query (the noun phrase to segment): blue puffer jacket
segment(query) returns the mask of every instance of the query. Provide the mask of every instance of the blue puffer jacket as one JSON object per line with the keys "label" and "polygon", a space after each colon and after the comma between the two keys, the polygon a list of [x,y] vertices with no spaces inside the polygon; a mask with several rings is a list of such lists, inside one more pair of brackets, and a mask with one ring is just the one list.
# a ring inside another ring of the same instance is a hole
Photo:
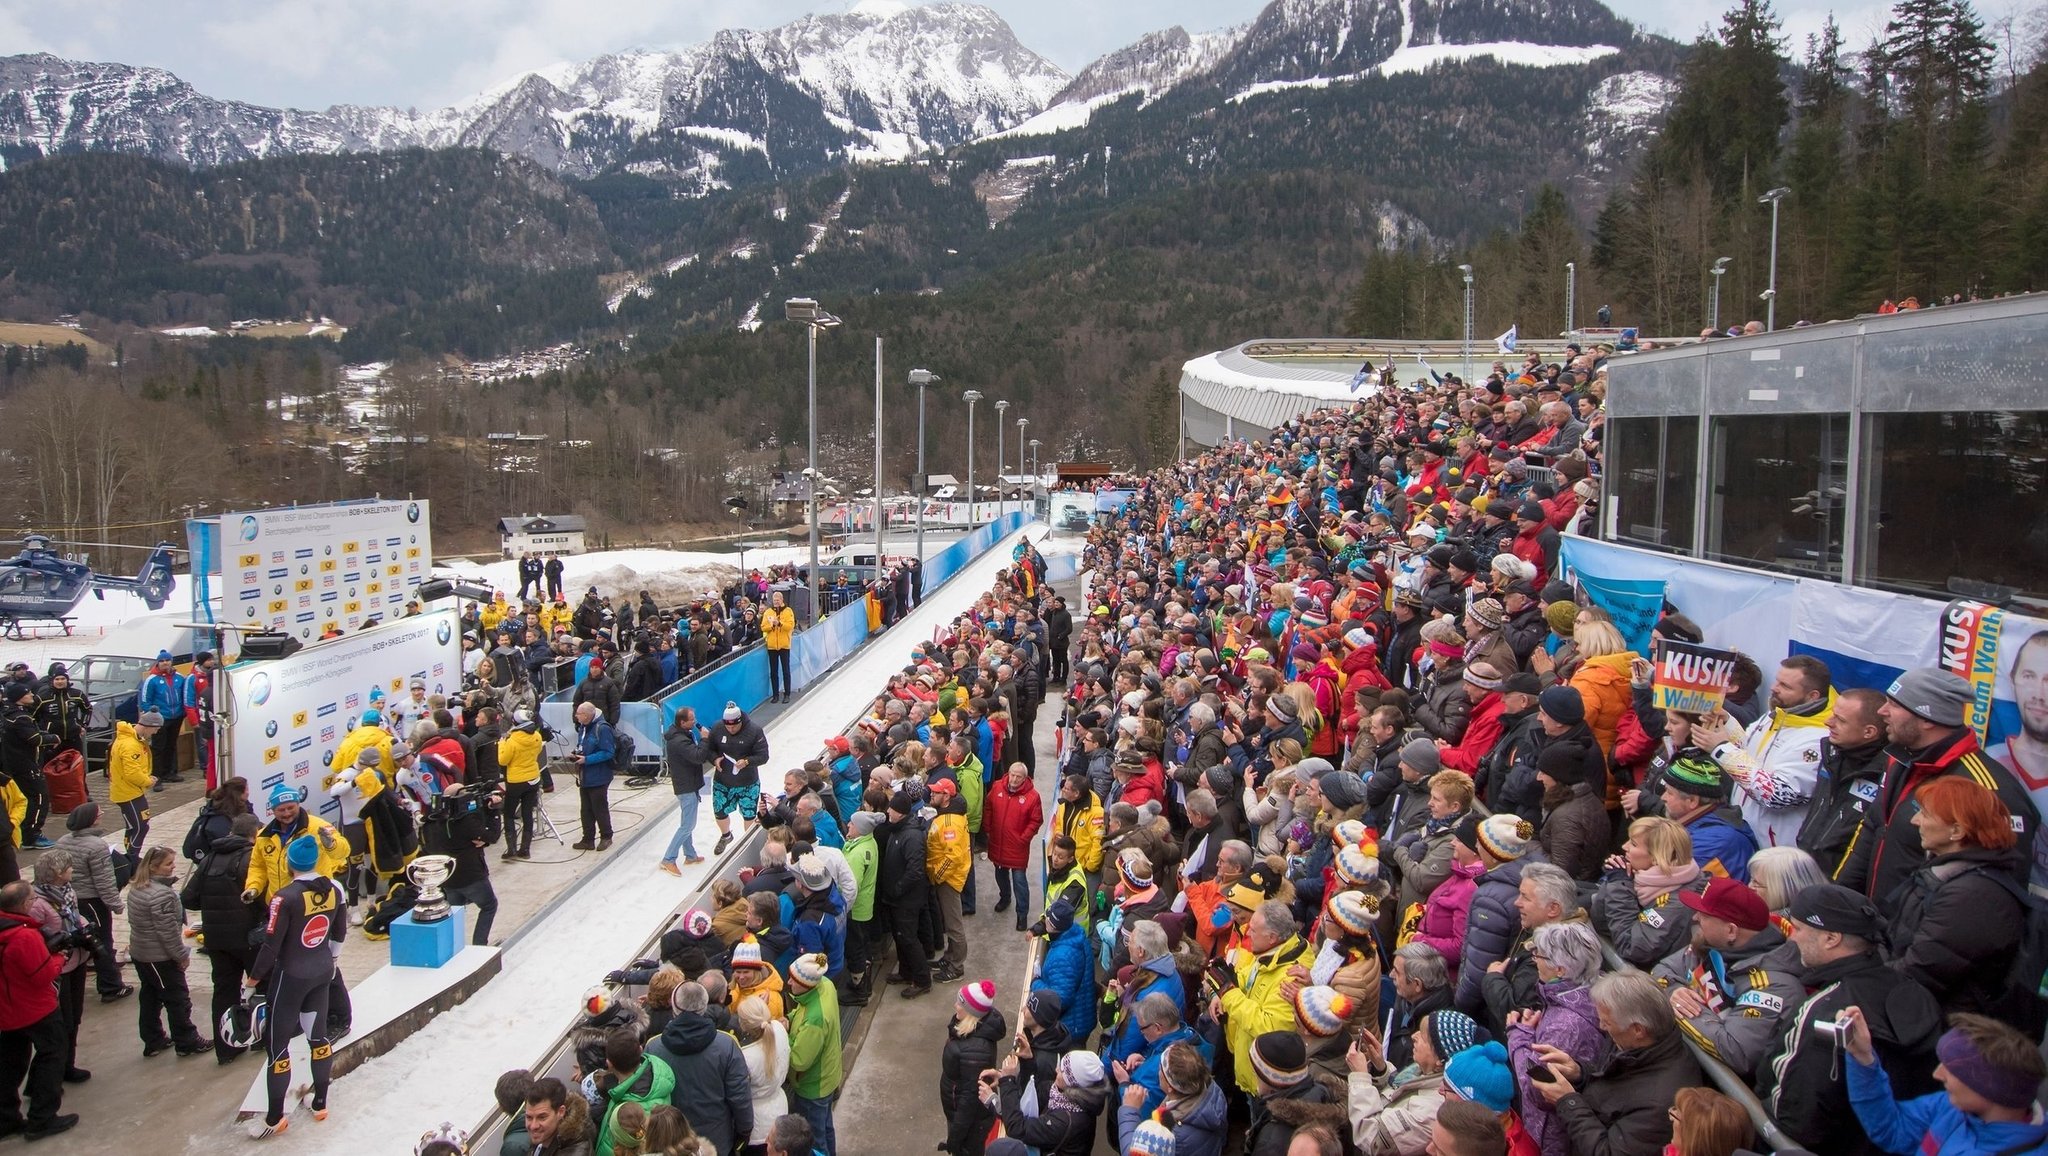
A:
{"label": "blue puffer jacket", "polygon": [[1038,975],[1031,985],[1032,990],[1049,990],[1061,999],[1063,1011],[1060,1022],[1067,1031],[1073,1046],[1082,1047],[1095,1028],[1095,988],[1091,952],[1086,931],[1078,922],[1048,942]]}
{"label": "blue puffer jacket", "polygon": [[1880,1064],[1863,1065],[1851,1058],[1848,1064],[1848,1084],[1852,1106],[1869,1139],[1884,1151],[1905,1156],[1921,1152],[1938,1152],[1945,1156],[1973,1156],[1980,1153],[2013,1156],[2048,1152],[2048,1125],[2029,1123],[1992,1123],[1960,1112],[1945,1092],[1922,1096],[1900,1103],[1894,1098],[1888,1078]]}
{"label": "blue puffer jacket", "polygon": [[1104,1042],[1105,1065],[1113,1060],[1121,1060],[1134,1053],[1145,1053],[1146,1044],[1138,1026],[1134,1009],[1138,999],[1155,992],[1167,995],[1174,1000],[1176,1007],[1186,1007],[1185,989],[1172,957],[1168,955],[1150,960],[1134,969],[1124,995],[1118,1024]]}
{"label": "blue puffer jacket", "polygon": [[1507,957],[1521,929],[1519,914],[1515,906],[1523,869],[1528,863],[1547,861],[1532,840],[1522,858],[1491,868],[1479,878],[1470,906],[1462,959],[1459,966],[1455,1006],[1476,1018],[1484,1017],[1486,1005],[1480,988],[1489,964]]}
{"label": "blue puffer jacket", "polygon": [[615,771],[615,738],[613,729],[600,715],[589,724],[578,728],[578,748],[584,756],[579,772],[579,786],[588,788],[607,787],[611,784]]}
{"label": "blue puffer jacket", "polygon": [[831,770],[833,792],[839,807],[839,815],[848,818],[860,810],[863,791],[864,775],[856,758],[851,753],[841,756],[832,763]]}
{"label": "blue puffer jacket", "polygon": [[[1201,1052],[1205,1062],[1213,1063],[1213,1047],[1201,1039],[1192,1029],[1183,1023],[1158,1039],[1144,1044],[1141,1063],[1130,1072],[1131,1081],[1145,1089],[1145,1100],[1139,1111],[1147,1116],[1163,1102],[1163,1089],[1161,1081],[1161,1069],[1164,1052],[1175,1043],[1185,1042],[1196,1045]],[[1116,1058],[1128,1059],[1127,1055]]]}
{"label": "blue puffer jacket", "polygon": [[[845,909],[835,887],[807,897],[800,906],[793,909],[790,929],[794,946],[787,959],[792,962],[799,955],[822,953],[828,958],[827,975],[836,978],[844,972],[844,924],[841,917]],[[786,974],[787,963],[778,963]]]}

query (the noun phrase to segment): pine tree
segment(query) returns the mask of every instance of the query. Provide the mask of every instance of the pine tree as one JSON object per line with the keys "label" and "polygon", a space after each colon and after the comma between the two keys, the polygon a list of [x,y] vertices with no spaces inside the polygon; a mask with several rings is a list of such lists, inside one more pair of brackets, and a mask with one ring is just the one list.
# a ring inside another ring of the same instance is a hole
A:
{"label": "pine tree", "polygon": [[1831,13],[1820,32],[1809,36],[1797,102],[1797,121],[1786,163],[1786,184],[1794,191],[1787,204],[1785,276],[1781,276],[1781,293],[1791,313],[1801,317],[1838,316],[1841,299],[1838,284],[1845,232],[1852,230],[1846,202],[1853,185],[1847,170],[1848,144],[1847,118],[1853,93],[1853,76],[1844,59],[1842,34]]}

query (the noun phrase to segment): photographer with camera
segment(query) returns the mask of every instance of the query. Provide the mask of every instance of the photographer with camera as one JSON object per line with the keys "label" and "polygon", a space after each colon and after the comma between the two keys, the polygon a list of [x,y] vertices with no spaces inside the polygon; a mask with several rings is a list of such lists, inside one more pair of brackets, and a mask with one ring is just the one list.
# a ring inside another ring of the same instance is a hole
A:
{"label": "photographer with camera", "polygon": [[426,813],[422,831],[425,853],[453,857],[456,866],[442,890],[452,908],[472,904],[479,908],[470,943],[485,946],[499,904],[490,880],[486,847],[496,839],[500,826],[497,813],[503,802],[502,794],[483,784],[474,784],[434,797]]}
{"label": "photographer with camera", "polygon": [[1901,1102],[1939,1089],[1930,1075],[1943,1022],[1940,1006],[1930,991],[1884,962],[1878,948],[1885,935],[1885,922],[1875,906],[1858,892],[1833,884],[1818,884],[1799,892],[1789,908],[1790,937],[1805,968],[1802,981],[1811,995],[1783,1016],[1779,1037],[1758,1068],[1756,1089],[1766,1108],[1790,1137],[1822,1156],[1871,1151],[1860,1130],[1842,1126],[1851,1113],[1849,1090],[1841,1076],[1841,1016],[1850,1007],[1861,1007],[1872,1044],[1889,1078],[1893,1097]]}

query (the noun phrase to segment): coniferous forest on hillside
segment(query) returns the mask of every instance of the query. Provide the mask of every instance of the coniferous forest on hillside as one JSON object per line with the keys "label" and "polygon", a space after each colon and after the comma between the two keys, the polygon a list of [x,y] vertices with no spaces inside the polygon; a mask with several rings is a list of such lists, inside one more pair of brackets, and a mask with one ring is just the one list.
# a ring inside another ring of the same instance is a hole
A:
{"label": "coniferous forest on hillside", "polygon": [[[820,343],[820,423],[851,461],[871,452],[873,334],[884,336],[892,400],[884,444],[897,483],[913,471],[916,398],[901,375],[919,365],[944,377],[927,410],[934,472],[964,469],[964,388],[1011,400],[1047,448],[1143,466],[1172,453],[1177,372],[1184,359],[1256,336],[1455,337],[1462,323],[1461,261],[1474,265],[1477,332],[1562,330],[1567,262],[1576,263],[1579,321],[1601,304],[1648,335],[1694,334],[1706,323],[1713,261],[1726,256],[1722,324],[1761,316],[1772,221],[1760,194],[1781,186],[1778,322],[1849,316],[1891,300],[2038,290],[2048,278],[2048,64],[2018,26],[1988,31],[1964,0],[1901,0],[1877,42],[1852,46],[1833,26],[1806,45],[1789,44],[1766,0],[1744,0],[1685,50],[1649,38],[1587,68],[1537,70],[1486,63],[1230,101],[1222,90],[1187,85],[1148,105],[1131,97],[1060,136],[991,140],[909,163],[766,174],[706,198],[676,198],[658,179],[623,171],[573,182],[520,159],[471,150],[289,157],[195,171],[124,155],[71,155],[21,164],[0,175],[0,317],[26,321],[73,313],[109,354],[10,353],[0,385],[27,419],[0,433],[25,463],[90,449],[58,444],[75,397],[137,415],[110,439],[175,430],[174,447],[130,453],[127,473],[52,485],[31,467],[6,480],[31,520],[80,519],[132,501],[164,511],[229,499],[220,475],[259,480],[264,499],[337,497],[365,488],[421,493],[482,520],[505,506],[582,510],[623,525],[714,517],[739,464],[803,441],[806,413],[802,329],[779,321],[784,297],[816,296],[847,323]],[[343,364],[389,360],[399,413],[430,441],[367,463],[277,419],[278,400],[331,394]],[[1674,71],[1681,82],[1658,135],[1622,154],[1586,148],[1586,97],[1604,77],[1631,70]],[[441,359],[490,357],[563,341],[588,351],[571,367],[484,386],[444,382]],[[163,338],[164,326],[312,316],[348,327],[341,339]],[[515,470],[476,447],[484,431],[528,428],[570,442]],[[189,455],[219,454],[245,468],[205,476],[175,466]]]}

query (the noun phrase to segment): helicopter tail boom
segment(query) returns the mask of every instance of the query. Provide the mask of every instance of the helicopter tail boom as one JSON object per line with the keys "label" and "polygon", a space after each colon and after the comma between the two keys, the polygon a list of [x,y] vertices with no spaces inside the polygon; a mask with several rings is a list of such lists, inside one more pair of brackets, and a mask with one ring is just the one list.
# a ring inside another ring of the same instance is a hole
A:
{"label": "helicopter tail boom", "polygon": [[149,555],[136,577],[128,578],[94,574],[92,581],[96,592],[105,589],[125,590],[138,594],[151,611],[161,610],[168,602],[173,581],[171,561],[173,547],[167,542],[159,542]]}

